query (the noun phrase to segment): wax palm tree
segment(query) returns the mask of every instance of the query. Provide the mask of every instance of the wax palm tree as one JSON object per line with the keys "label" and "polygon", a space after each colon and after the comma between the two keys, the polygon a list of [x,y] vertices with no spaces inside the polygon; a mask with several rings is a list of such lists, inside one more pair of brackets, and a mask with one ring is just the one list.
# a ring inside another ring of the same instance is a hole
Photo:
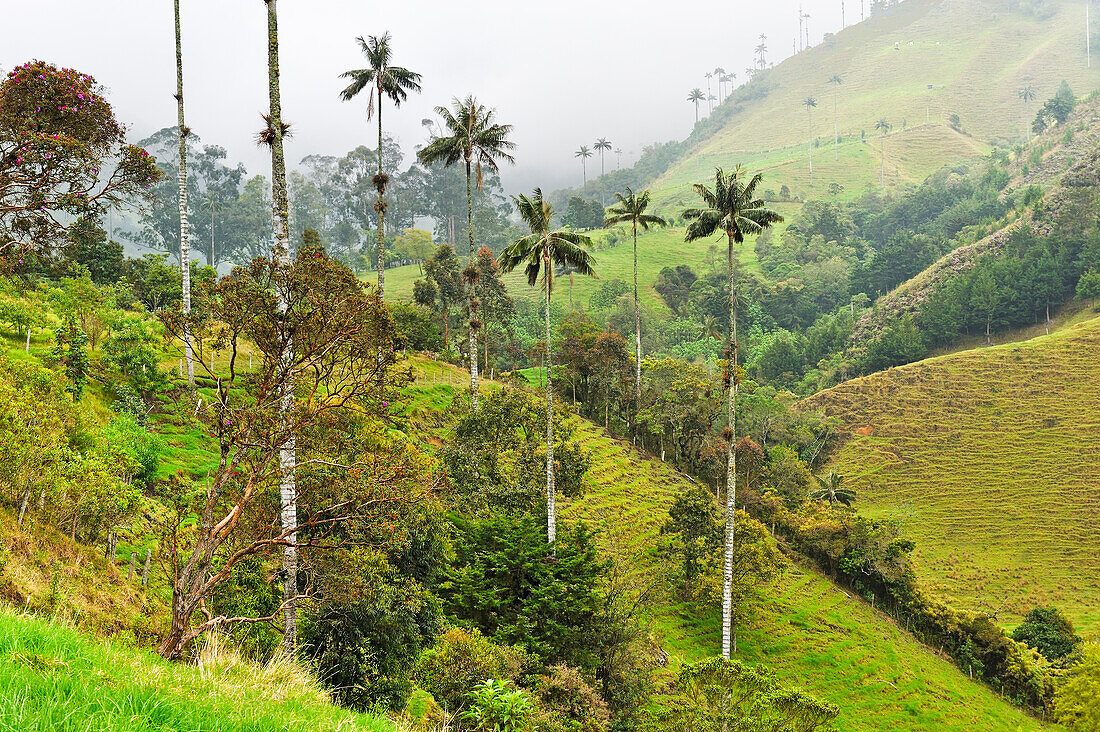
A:
{"label": "wax palm tree", "polygon": [[[594,149],[599,153],[601,160],[601,178],[605,175],[604,152],[612,150],[612,144],[605,138],[598,138],[594,145]],[[605,205],[603,190],[601,185],[600,199],[601,205]]]}
{"label": "wax palm tree", "polygon": [[628,187],[624,193],[616,193],[617,203],[610,208],[604,222],[605,227],[621,224],[630,224],[633,234],[633,269],[635,336],[636,345],[635,384],[635,425],[641,410],[641,357],[640,312],[638,293],[638,272],[637,239],[639,225],[644,230],[648,230],[650,226],[666,226],[668,221],[658,216],[646,213],[651,195],[646,190],[637,195]]}
{"label": "wax palm tree", "polygon": [[523,263],[529,285],[535,286],[541,274],[543,280],[546,354],[545,360],[546,436],[547,534],[548,542],[552,547],[556,538],[556,509],[553,449],[553,423],[550,303],[553,288],[554,268],[570,264],[579,274],[594,275],[594,260],[585,248],[591,244],[590,237],[565,230],[551,230],[553,207],[544,199],[541,189],[536,188],[531,197],[524,195],[513,197],[521,217],[531,233],[512,243],[501,255],[500,264],[503,272],[510,272]]}
{"label": "wax palm tree", "polygon": [[689,94],[686,100],[695,104],[695,120],[697,124],[699,120],[699,102],[705,100],[705,97],[701,89],[695,87]]}
{"label": "wax palm tree", "polygon": [[837,99],[839,86],[843,83],[842,77],[838,74],[834,74],[828,79],[829,83],[833,85],[834,105],[834,157],[838,162],[839,156],[839,143],[838,120],[838,108]]}
{"label": "wax palm tree", "polygon": [[182,280],[182,308],[184,316],[184,346],[187,371],[188,385],[191,390],[195,390],[193,352],[189,317],[191,310],[190,249],[190,228],[188,214],[187,171],[187,160],[186,139],[190,131],[185,123],[184,106],[181,32],[179,0],[174,0],[175,47],[176,55],[176,94],[178,117],[177,127],[179,150],[179,160],[178,181],[179,189],[178,202],[180,225],[180,261]]}
{"label": "wax palm tree", "polygon": [[722,652],[724,657],[729,658],[732,620],[732,570],[736,505],[736,458],[735,447],[737,440],[736,402],[740,377],[738,366],[737,320],[739,298],[735,272],[734,247],[743,243],[746,236],[758,234],[783,220],[778,213],[766,207],[756,191],[764,176],[758,173],[748,179],[740,166],[727,174],[720,168],[716,169],[714,190],[698,183],[693,188],[702,199],[705,207],[685,210],[683,216],[689,223],[685,239],[689,242],[716,234],[725,234],[728,245],[728,263],[730,342],[728,346],[728,424],[727,487],[723,593]]}
{"label": "wax palm tree", "polygon": [[1034,89],[1030,86],[1026,86],[1018,91],[1018,96],[1024,101],[1025,107],[1025,128],[1029,144],[1031,140],[1031,126],[1029,123],[1030,118],[1029,107],[1030,101],[1035,99],[1036,95]]}
{"label": "wax palm tree", "polygon": [[708,71],[705,75],[707,82],[708,90],[707,88],[708,111],[708,115],[713,112],[713,107],[710,102],[712,96],[711,91],[711,80],[713,77],[713,73]]}
{"label": "wax palm tree", "polygon": [[766,40],[766,35],[762,33],[759,36],[760,43],[755,47],[754,51],[757,56],[757,62],[760,69],[764,69],[766,66],[766,59],[765,55],[767,51]]}
{"label": "wax palm tree", "polygon": [[616,156],[616,167],[617,169],[621,168],[621,156],[622,152],[621,148],[615,148],[614,152]]}
{"label": "wax palm tree", "polygon": [[813,109],[817,107],[817,99],[811,96],[804,99],[802,103],[807,110],[808,114],[810,135],[809,148],[809,183],[812,188],[813,182],[813,162],[812,158],[813,144],[813,136],[812,113]]}
{"label": "wax palm tree", "polygon": [[713,72],[718,81],[719,89],[718,99],[719,105],[722,103],[723,95],[723,85],[727,79],[725,69],[721,67],[716,67]]}
{"label": "wax palm tree", "polygon": [[574,153],[574,157],[581,159],[582,165],[582,178],[583,184],[582,189],[586,189],[587,185],[586,176],[586,160],[594,155],[587,146],[583,145]]}
{"label": "wax palm tree", "polygon": [[[278,30],[276,0],[264,0],[267,6],[268,34],[268,71],[269,113],[263,117],[268,126],[258,135],[261,142],[268,145],[271,151],[272,163],[273,237],[276,256],[281,259],[290,259],[289,226],[289,206],[283,141],[287,135],[288,125],[282,121],[278,50]],[[281,355],[287,375],[281,388],[280,401],[281,417],[291,436],[280,449],[280,525],[285,529],[297,526],[295,469],[296,463],[296,445],[293,437],[294,391],[293,377],[289,365],[293,358],[293,346],[289,342]],[[296,645],[296,628],[297,566],[296,533],[292,531],[286,538],[283,552],[284,628],[283,648],[288,655],[292,655]],[[290,305],[281,297],[277,307],[283,313]]]}
{"label": "wax palm tree", "polygon": [[[380,36],[357,37],[357,42],[369,64],[369,68],[350,70],[341,74],[341,78],[351,78],[351,83],[339,94],[344,101],[350,101],[364,91],[370,89],[367,113],[368,120],[377,112],[378,136],[378,173],[373,179],[378,195],[374,208],[378,217],[377,247],[379,296],[384,299],[384,276],[385,262],[384,239],[384,218],[385,208],[384,195],[388,179],[383,170],[383,135],[382,104],[385,98],[389,98],[397,108],[407,99],[409,92],[419,92],[421,75],[404,68],[392,65],[393,50],[391,44],[392,37],[388,31]],[[375,108],[377,94],[377,111]]]}
{"label": "wax palm tree", "polygon": [[880,154],[881,160],[881,179],[884,197],[886,192],[885,179],[885,144],[886,136],[893,126],[884,118],[880,118],[875,124],[875,129],[881,131],[882,138]]}
{"label": "wax palm tree", "polygon": [[856,492],[852,489],[843,486],[843,477],[834,471],[830,471],[825,477],[815,476],[816,488],[811,490],[809,494],[810,499],[825,501],[831,505],[840,504],[848,507],[856,500]]}
{"label": "wax palm tree", "polygon": [[[483,166],[492,171],[499,171],[499,161],[514,163],[514,157],[508,152],[516,147],[508,138],[513,126],[495,122],[495,110],[486,108],[471,95],[461,101],[456,98],[452,101],[452,110],[440,105],[435,110],[443,119],[449,135],[439,137],[417,154],[419,161],[426,165],[441,163],[446,167],[462,161],[465,165],[470,259],[468,267],[474,267],[476,252],[473,220],[472,191],[475,172],[478,192],[483,189]],[[468,308],[471,389],[471,402],[474,410],[478,410],[478,376],[476,332],[480,324],[477,318],[479,301],[473,286],[475,278],[468,276],[470,287],[467,300]]]}

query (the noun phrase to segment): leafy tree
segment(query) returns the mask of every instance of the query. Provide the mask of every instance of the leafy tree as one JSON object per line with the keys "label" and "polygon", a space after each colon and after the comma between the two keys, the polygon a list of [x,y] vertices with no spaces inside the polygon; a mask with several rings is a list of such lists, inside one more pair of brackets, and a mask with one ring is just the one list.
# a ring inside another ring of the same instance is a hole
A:
{"label": "leafy tree", "polygon": [[489,680],[516,681],[530,657],[520,646],[501,646],[484,637],[476,628],[468,630],[455,627],[444,632],[436,645],[423,651],[416,663],[412,675],[417,684],[449,709],[459,709],[467,693],[478,684]]}
{"label": "leafy tree", "polygon": [[432,243],[432,238],[429,232],[414,228],[404,229],[394,242],[394,251],[411,261],[417,262],[420,267],[421,274],[423,274],[423,262],[432,255],[435,249]]}
{"label": "leafy tree", "polygon": [[476,264],[478,272],[478,289],[481,302],[481,308],[485,315],[486,324],[483,329],[485,370],[489,370],[490,335],[503,337],[506,323],[510,323],[514,317],[516,312],[514,300],[508,295],[507,289],[502,279],[500,266],[491,248],[483,246],[478,249]]}
{"label": "leafy tree", "polygon": [[682,573],[689,587],[703,570],[707,559],[719,552],[722,542],[721,512],[710,492],[696,485],[680,492],[669,509],[669,518],[661,529],[661,534],[676,534],[678,538],[678,550],[682,557]]}
{"label": "leafy tree", "polygon": [[[553,289],[554,267],[568,264],[584,275],[594,275],[594,260],[584,248],[592,243],[589,237],[569,231],[552,230],[553,207],[544,199],[541,189],[536,188],[531,198],[522,194],[514,199],[522,220],[532,233],[516,241],[503,252],[500,262],[502,271],[510,272],[523,263],[529,286],[535,286],[541,273],[543,279],[545,320],[545,343],[551,342],[550,303]],[[555,539],[556,510],[554,488],[552,369],[552,360],[548,354],[546,361],[546,439],[547,532],[549,545],[553,546]]]}
{"label": "leafy tree", "polygon": [[52,248],[69,225],[64,221],[100,214],[111,208],[125,207],[148,197],[149,188],[161,178],[153,160],[144,149],[125,143],[125,127],[117,121],[102,88],[94,78],[75,69],[61,68],[39,60],[14,67],[0,83],[0,257],[17,246],[42,251]]}
{"label": "leafy tree", "polygon": [[635,326],[635,421],[641,409],[641,328],[638,289],[637,240],[639,226],[646,232],[650,226],[666,226],[668,221],[658,216],[647,213],[650,196],[648,190],[637,194],[628,187],[623,193],[616,193],[617,203],[610,208],[603,223],[605,227],[629,223],[633,237],[633,287]]}
{"label": "leafy tree", "polygon": [[143,318],[130,315],[123,315],[114,321],[110,335],[103,344],[103,360],[115,370],[134,392],[143,396],[149,396],[152,391],[164,383],[164,375],[159,368],[161,334],[154,324]]}
{"label": "leafy tree", "polygon": [[101,228],[94,219],[84,217],[73,224],[68,234],[72,244],[68,253],[73,260],[87,268],[92,281],[97,284],[110,284],[118,281],[122,273],[124,258],[122,245],[114,241],[108,241],[106,231]]}
{"label": "leafy tree", "polygon": [[378,149],[378,169],[373,181],[378,194],[375,208],[378,218],[378,229],[377,262],[379,295],[384,299],[385,290],[384,285],[385,254],[384,217],[386,206],[384,196],[389,179],[383,170],[383,143],[382,106],[384,98],[389,98],[397,108],[408,98],[408,92],[420,92],[420,74],[392,65],[391,35],[387,32],[379,36],[357,37],[357,43],[370,64],[368,68],[347,71],[341,74],[341,78],[351,78],[351,83],[339,94],[344,101],[350,101],[369,88],[370,92],[367,113],[368,121],[375,113],[375,97],[377,93]]}
{"label": "leafy tree", "polygon": [[1100,696],[1095,692],[1100,686],[1100,644],[1091,641],[1085,647],[1082,662],[1070,670],[1063,684],[1056,692],[1054,702],[1055,716],[1058,721],[1074,732],[1086,732],[1100,728]]}
{"label": "leafy tree", "polygon": [[450,349],[449,328],[449,309],[462,301],[463,292],[458,259],[449,245],[443,243],[436,251],[435,256],[424,262],[425,280],[418,280],[414,285],[414,301],[424,307],[437,308],[441,314],[444,332],[443,344],[445,349]]}
{"label": "leafy tree", "polygon": [[497,173],[499,160],[515,163],[509,151],[515,148],[515,143],[508,139],[513,127],[494,122],[495,111],[487,108],[470,95],[464,101],[452,100],[453,111],[441,106],[435,109],[442,119],[451,136],[438,138],[418,153],[418,159],[426,165],[441,163],[448,167],[462,160],[465,164],[469,244],[469,265],[473,270],[470,277],[470,291],[467,295],[469,335],[470,388],[471,400],[476,411],[478,405],[477,331],[481,324],[477,317],[477,311],[480,304],[476,284],[473,202],[471,178],[475,169],[479,194],[483,184],[482,165]]}
{"label": "leafy tree", "polygon": [[1078,299],[1085,300],[1092,300],[1100,298],[1100,271],[1094,270],[1090,270],[1081,275],[1076,286],[1075,294]]}
{"label": "leafy tree", "polygon": [[734,247],[743,243],[746,235],[757,234],[784,220],[779,214],[765,206],[763,200],[756,197],[756,189],[764,177],[759,173],[747,179],[739,166],[728,174],[720,168],[716,169],[714,190],[698,183],[693,188],[705,203],[705,208],[686,209],[683,215],[689,222],[685,239],[690,242],[703,237],[724,233],[728,243],[727,261],[728,265],[730,341],[728,348],[732,357],[728,366],[728,418],[727,501],[725,521],[725,552],[723,606],[723,656],[728,658],[730,651],[731,600],[729,587],[732,580],[732,551],[735,526],[736,500],[736,460],[734,446],[737,440],[736,402],[738,386],[741,376],[738,366],[737,316],[739,299],[735,274]]}
{"label": "leafy tree", "polygon": [[609,564],[599,556],[594,534],[582,524],[563,528],[561,540],[552,545],[540,536],[537,519],[530,514],[512,515],[497,513],[479,521],[458,519],[455,540],[455,561],[441,590],[445,611],[454,618],[472,623],[498,644],[522,646],[546,665],[561,662],[590,671],[597,666],[601,637],[600,619],[603,603],[599,587],[609,570]]}
{"label": "leafy tree", "polygon": [[146,254],[140,259],[126,259],[124,270],[126,280],[130,283],[134,297],[144,305],[149,311],[154,312],[171,307],[181,301],[182,281],[180,269],[167,264],[167,254]]}
{"label": "leafy tree", "polygon": [[79,401],[89,374],[89,360],[87,346],[87,336],[82,328],[76,322],[73,316],[70,316],[65,326],[56,330],[55,335],[56,342],[52,352],[53,357],[58,366],[62,367],[68,380],[67,390],[72,396],[75,401]]}
{"label": "leafy tree", "polygon": [[862,364],[862,371],[869,373],[912,362],[924,358],[927,352],[921,333],[912,317],[906,314],[901,320],[888,327],[883,333],[869,343]]}
{"label": "leafy tree", "polygon": [[1027,613],[1023,623],[1012,632],[1012,639],[1036,649],[1048,659],[1054,661],[1064,659],[1075,651],[1082,642],[1080,637],[1075,632],[1071,622],[1054,606],[1034,608]]}
{"label": "leafy tree", "polygon": [[681,317],[686,316],[691,300],[691,287],[699,278],[689,265],[681,264],[674,268],[666,267],[662,269],[654,280],[653,288],[673,313]]}

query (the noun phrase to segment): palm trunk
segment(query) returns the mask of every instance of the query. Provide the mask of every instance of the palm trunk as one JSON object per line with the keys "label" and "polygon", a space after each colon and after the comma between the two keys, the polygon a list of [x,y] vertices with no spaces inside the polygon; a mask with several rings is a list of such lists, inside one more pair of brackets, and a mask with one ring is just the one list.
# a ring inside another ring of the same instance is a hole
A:
{"label": "palm trunk", "polygon": [[[478,364],[477,359],[476,316],[478,307],[476,281],[471,280],[468,298],[468,309],[470,376],[470,390],[472,409],[477,411],[479,407],[478,402]],[[475,256],[472,199],[471,168],[470,160],[466,159],[466,186],[468,213],[468,230],[470,254],[470,267],[475,266]]]}
{"label": "palm trunk", "polygon": [[722,654],[725,659],[730,659],[732,632],[732,594],[733,552],[735,532],[736,494],[736,403],[738,387],[737,362],[738,358],[737,327],[738,302],[734,270],[734,239],[730,233],[728,247],[729,309],[731,334],[731,354],[728,368],[730,375],[728,395],[728,423],[730,432],[727,460],[727,495],[725,515],[725,524],[722,603]]}
{"label": "palm trunk", "polygon": [[544,250],[544,265],[546,269],[545,328],[546,344],[545,343],[546,399],[547,419],[546,423],[547,447],[546,469],[547,489],[547,536],[552,552],[555,552],[554,545],[556,538],[556,513],[553,447],[552,369],[550,303],[552,284],[552,264],[548,246]]}
{"label": "palm trunk", "polygon": [[[268,8],[268,52],[270,123],[273,131],[272,143],[273,229],[276,253],[279,258],[289,262],[289,221],[278,63],[278,37],[276,0],[265,0]],[[282,425],[289,435],[280,450],[280,523],[284,530],[296,526],[296,487],[295,478],[296,448],[294,434],[293,346],[289,341],[281,356],[283,376],[280,398]],[[296,533],[290,532],[283,553],[284,607],[284,630],[283,649],[288,655],[294,652],[296,644],[296,604],[293,599],[297,596],[297,564]],[[285,294],[280,296],[278,305],[280,313],[285,314],[289,306]]]}
{"label": "palm trunk", "polygon": [[179,192],[180,244],[180,261],[182,280],[182,306],[184,317],[184,346],[189,389],[195,390],[193,353],[189,317],[191,309],[190,255],[187,183],[186,148],[186,131],[184,109],[182,54],[179,0],[174,0],[174,16],[176,49],[177,111],[177,126],[179,150],[179,171],[178,176]]}
{"label": "palm trunk", "polygon": [[809,129],[810,133],[809,144],[809,183],[812,188],[813,182],[813,159],[812,159],[813,143],[812,111],[809,115]]}
{"label": "palm trunk", "polygon": [[641,409],[641,349],[640,326],[640,312],[638,290],[637,228],[636,219],[633,226],[633,274],[634,296],[635,343],[636,347],[635,388],[635,444],[637,444],[637,427]]}
{"label": "palm trunk", "polygon": [[379,296],[384,302],[385,282],[384,274],[385,264],[384,239],[384,204],[383,200],[384,188],[381,177],[383,173],[383,158],[382,153],[383,137],[382,114],[382,91],[379,87],[378,92],[378,178],[377,186],[378,196],[375,208],[378,215],[377,256],[378,284]]}
{"label": "palm trunk", "polygon": [[839,158],[839,140],[838,123],[837,100],[837,91],[835,83],[834,86],[834,135],[835,159],[837,162]]}
{"label": "palm trunk", "polygon": [[886,193],[885,178],[885,133],[884,133],[881,145],[881,152],[880,156],[881,160],[881,178],[883,193],[884,197]]}

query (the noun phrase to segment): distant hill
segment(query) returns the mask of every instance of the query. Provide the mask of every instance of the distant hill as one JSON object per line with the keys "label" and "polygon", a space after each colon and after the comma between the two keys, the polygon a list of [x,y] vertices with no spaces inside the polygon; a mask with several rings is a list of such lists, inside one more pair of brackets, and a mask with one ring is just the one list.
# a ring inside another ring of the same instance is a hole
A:
{"label": "distant hill", "polygon": [[[849,27],[764,72],[699,123],[687,153],[652,184],[658,202],[667,205],[691,198],[687,186],[718,166],[728,167],[738,162],[766,173],[767,189],[788,185],[795,196],[825,197],[831,181],[843,185],[848,196],[879,185],[882,137],[874,125],[882,117],[893,127],[886,139],[886,187],[919,181],[941,165],[984,154],[990,145],[1011,146],[1026,140],[1026,126],[1044,100],[1052,96],[1064,79],[1079,97],[1100,86],[1100,59],[1093,69],[1086,68],[1084,5],[1066,0],[907,0]],[[809,96],[818,102],[813,112],[814,184],[810,189],[807,158],[811,124],[803,101]],[[834,160],[834,93],[837,128],[842,139],[838,161]],[[1037,97],[1025,107],[1018,90],[1030,86]],[[958,130],[950,125],[952,115],[958,114]],[[828,81],[837,74],[843,82],[835,86]]]}
{"label": "distant hill", "polygon": [[957,608],[998,612],[999,621],[1012,626],[1033,606],[1055,604],[1086,634],[1100,633],[1100,537],[1095,528],[1100,509],[1100,481],[1094,458],[1100,447],[1100,316],[1026,342],[968,351],[923,361],[850,381],[806,399],[805,404],[841,419],[845,438],[831,463],[857,491],[860,513],[900,520],[905,534],[916,541],[914,563],[927,588]]}

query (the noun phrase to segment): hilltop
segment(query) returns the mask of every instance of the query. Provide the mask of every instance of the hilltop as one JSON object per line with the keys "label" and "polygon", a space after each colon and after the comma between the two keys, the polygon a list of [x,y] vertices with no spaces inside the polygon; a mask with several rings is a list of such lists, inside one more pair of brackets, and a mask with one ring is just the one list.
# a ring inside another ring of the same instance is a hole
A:
{"label": "hilltop", "polygon": [[805,400],[805,406],[840,418],[845,439],[830,463],[858,491],[860,512],[901,521],[903,533],[916,541],[915,562],[919,576],[931,592],[960,608],[997,612],[999,621],[1014,625],[1031,606],[1050,604],[1060,607],[1086,635],[1100,630],[1100,547],[1094,526],[1100,507],[1100,482],[1089,458],[1100,448],[1100,418],[1094,406],[1100,402],[1100,318],[1094,317],[1056,332],[1019,343],[967,351],[914,363],[847,382]]}

